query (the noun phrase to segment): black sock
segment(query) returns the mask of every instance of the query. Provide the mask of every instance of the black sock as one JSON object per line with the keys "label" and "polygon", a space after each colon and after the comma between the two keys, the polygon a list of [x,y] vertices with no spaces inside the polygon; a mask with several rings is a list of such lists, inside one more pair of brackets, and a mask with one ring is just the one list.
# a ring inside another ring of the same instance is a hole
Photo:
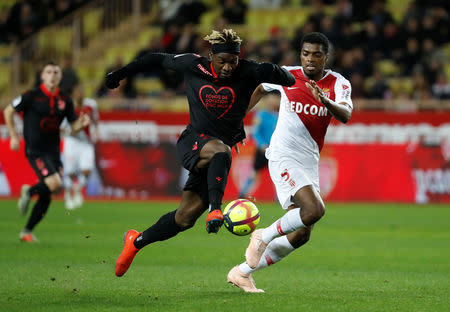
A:
{"label": "black sock", "polygon": [[147,245],[157,241],[161,241],[166,240],[178,234],[182,229],[176,224],[175,220],[175,216],[176,210],[164,215],[153,225],[149,228],[143,232],[136,238],[134,242],[134,246],[138,249],[140,249]]}
{"label": "black sock", "polygon": [[30,217],[25,227],[25,229],[31,232],[36,225],[40,222],[45,215],[47,211],[51,201],[51,197],[50,194],[46,194],[48,195],[40,195],[38,200],[34,206]]}
{"label": "black sock", "polygon": [[227,182],[228,175],[231,165],[231,158],[228,154],[224,152],[220,152],[215,154],[210,161],[207,175],[208,191],[210,206],[211,204],[210,210],[221,209],[222,200],[224,192]]}
{"label": "black sock", "polygon": [[30,196],[37,195],[43,195],[50,194],[51,192],[47,185],[42,181],[40,181],[40,182],[34,185],[30,188],[28,192]]}

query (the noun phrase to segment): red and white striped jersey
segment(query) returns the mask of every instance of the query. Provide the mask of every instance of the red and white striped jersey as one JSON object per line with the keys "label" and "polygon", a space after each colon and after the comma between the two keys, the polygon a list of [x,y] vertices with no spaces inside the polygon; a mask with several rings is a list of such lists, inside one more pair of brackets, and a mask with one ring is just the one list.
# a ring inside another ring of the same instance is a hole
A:
{"label": "red and white striped jersey", "polygon": [[[266,153],[267,159],[277,159],[288,156],[293,157],[297,159],[306,166],[318,166],[319,154],[323,146],[326,132],[332,116],[323,104],[316,100],[305,84],[309,81],[305,76],[301,66],[288,66],[284,67],[291,72],[296,78],[296,84],[290,87],[264,83],[262,85],[266,91],[277,90],[281,92],[281,96],[279,114],[277,125],[271,139],[270,146]],[[316,83],[330,99],[338,103],[344,102],[353,107],[351,96],[351,86],[350,82],[338,73],[331,70],[326,70],[325,76]]]}

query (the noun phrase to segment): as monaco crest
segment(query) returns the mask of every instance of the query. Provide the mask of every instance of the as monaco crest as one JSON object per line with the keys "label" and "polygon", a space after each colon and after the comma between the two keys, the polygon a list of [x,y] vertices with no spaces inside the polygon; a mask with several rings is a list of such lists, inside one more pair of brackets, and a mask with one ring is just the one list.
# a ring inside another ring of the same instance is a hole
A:
{"label": "as monaco crest", "polygon": [[322,90],[324,94],[327,98],[330,98],[330,89],[328,88],[323,88]]}

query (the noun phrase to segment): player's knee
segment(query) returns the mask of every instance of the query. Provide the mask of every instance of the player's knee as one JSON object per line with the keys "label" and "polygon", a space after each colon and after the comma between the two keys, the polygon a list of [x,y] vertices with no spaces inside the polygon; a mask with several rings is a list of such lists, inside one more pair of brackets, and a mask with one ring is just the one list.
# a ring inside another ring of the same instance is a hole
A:
{"label": "player's knee", "polygon": [[55,193],[62,189],[62,181],[61,177],[57,174],[47,178],[45,181],[49,189],[52,193]]}
{"label": "player's knee", "polygon": [[301,210],[302,219],[304,224],[308,226],[313,224],[320,220],[324,215],[325,213],[325,207],[322,201],[315,201],[311,203],[308,206]]}

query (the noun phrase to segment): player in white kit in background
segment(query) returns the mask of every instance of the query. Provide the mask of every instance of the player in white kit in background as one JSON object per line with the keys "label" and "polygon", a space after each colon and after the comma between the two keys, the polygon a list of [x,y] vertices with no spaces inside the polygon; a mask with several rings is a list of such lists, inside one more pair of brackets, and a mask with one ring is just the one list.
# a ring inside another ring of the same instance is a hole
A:
{"label": "player in white kit in background", "polygon": [[332,116],[345,124],[350,118],[353,108],[351,97],[351,86],[348,80],[338,73],[323,69],[328,58],[329,42],[325,35],[316,32],[307,34],[303,37],[300,47],[301,66],[286,67],[296,78],[295,86],[287,87],[264,83],[257,87],[250,101],[249,110],[268,92],[278,89],[281,93],[279,118],[266,155],[269,161],[269,170],[280,204],[288,212],[267,228],[256,230],[252,235],[245,254],[246,262],[232,268],[228,274],[228,282],[232,283],[247,292],[264,292],[256,288],[251,273],[269,266],[281,260],[294,250],[305,244],[309,239],[313,226],[325,214],[325,206],[320,195],[318,170],[319,154],[322,149],[327,128]]}
{"label": "player in white kit in background", "polygon": [[63,183],[65,191],[65,207],[70,210],[81,207],[83,203],[83,197],[82,192],[87,183],[89,177],[92,171],[95,167],[95,150],[94,145],[98,136],[98,121],[99,115],[96,101],[85,97],[83,87],[80,85],[73,90],[73,100],[75,109],[77,113],[83,112],[89,115],[91,119],[91,125],[78,133],[71,132],[70,128],[64,127],[65,134],[63,155],[64,165],[64,178]]}

